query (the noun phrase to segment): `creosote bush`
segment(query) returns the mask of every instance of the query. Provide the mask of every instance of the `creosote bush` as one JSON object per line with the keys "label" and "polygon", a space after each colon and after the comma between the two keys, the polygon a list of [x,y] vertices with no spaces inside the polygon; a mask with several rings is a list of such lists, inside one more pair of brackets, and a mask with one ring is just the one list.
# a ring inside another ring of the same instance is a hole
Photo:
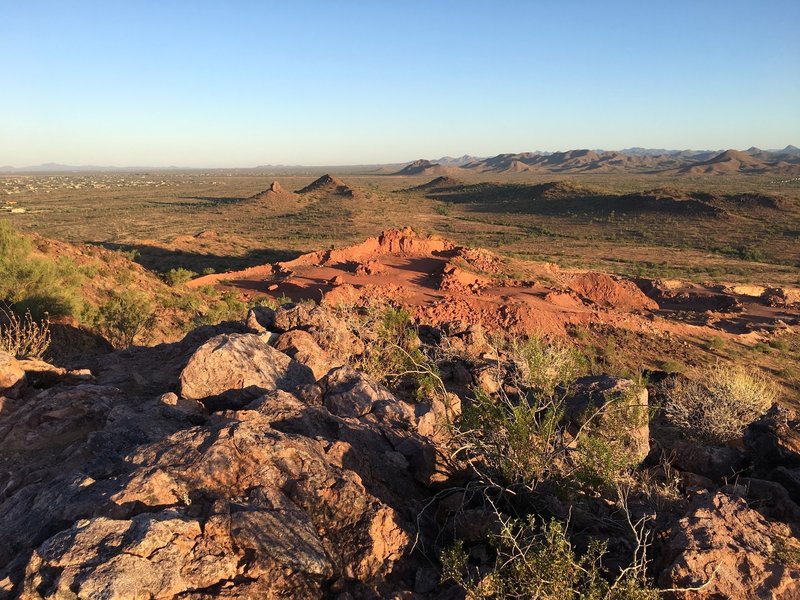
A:
{"label": "creosote bush", "polygon": [[197,275],[195,272],[181,267],[170,269],[164,276],[165,281],[172,287],[179,287],[185,284],[190,280]]}
{"label": "creosote bush", "polygon": [[96,327],[116,348],[124,348],[134,344],[136,340],[146,336],[154,321],[154,314],[153,305],[146,295],[134,290],[127,290],[120,292],[116,292],[105,302],[99,306],[96,318]]}
{"label": "creosote bush", "polygon": [[722,444],[741,436],[746,427],[765,413],[774,401],[777,394],[774,385],[765,377],[759,373],[739,365],[717,364],[702,371],[697,379],[687,380],[676,379],[668,388],[665,414],[669,421],[683,430],[687,436],[712,444]]}
{"label": "creosote bush", "polygon": [[549,344],[541,340],[533,339],[522,342],[516,340],[508,346],[509,360],[512,364],[510,387],[506,386],[491,394],[477,386],[473,391],[473,398],[465,404],[460,422],[455,429],[454,456],[468,461],[481,481],[488,485],[508,489],[536,490],[544,482],[566,489],[590,489],[596,491],[613,488],[617,480],[626,476],[641,459],[640,444],[634,432],[646,424],[649,417],[647,409],[636,402],[642,384],[636,384],[624,392],[605,396],[602,402],[590,401],[583,413],[567,412],[567,399],[573,394],[575,381],[586,367],[580,355],[562,342]]}
{"label": "creosote bush", "polygon": [[537,523],[535,517],[531,516],[526,520],[501,519],[502,525],[499,533],[490,540],[497,553],[494,567],[487,573],[480,574],[469,566],[467,555],[459,541],[442,554],[443,580],[452,580],[465,589],[468,598],[564,600],[655,600],[661,596],[645,574],[646,563],[643,556],[614,577],[601,564],[606,551],[606,544],[596,540],[591,541],[587,550],[581,557],[576,554],[567,536],[565,527],[557,521]]}
{"label": "creosote bush", "polygon": [[215,325],[225,321],[243,319],[246,314],[248,307],[245,303],[240,300],[238,294],[232,291],[227,291],[222,296],[220,300],[211,305],[206,312],[194,319],[193,326]]}
{"label": "creosote bush", "polygon": [[368,341],[366,353],[356,361],[355,366],[369,375],[391,386],[396,386],[405,382],[411,382],[414,390],[414,396],[419,399],[429,397],[437,387],[441,387],[441,380],[436,364],[422,350],[417,328],[407,310],[387,305],[378,301],[360,307],[344,305],[334,307],[335,314],[346,322],[351,329],[359,332],[361,337]]}

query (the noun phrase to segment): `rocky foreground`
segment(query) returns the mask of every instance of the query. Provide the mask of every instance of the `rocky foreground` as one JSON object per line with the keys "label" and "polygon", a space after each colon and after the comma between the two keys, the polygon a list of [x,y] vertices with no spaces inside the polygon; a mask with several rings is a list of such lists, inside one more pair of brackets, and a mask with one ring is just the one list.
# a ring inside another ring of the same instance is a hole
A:
{"label": "rocky foreground", "polygon": [[[384,598],[463,598],[463,588],[442,578],[440,552],[460,538],[478,569],[492,562],[490,538],[500,516],[475,493],[476,473],[453,455],[451,427],[472,396],[472,387],[493,391],[504,385],[504,366],[477,329],[453,323],[421,332],[425,344],[459,349],[440,362],[446,395],[413,401],[401,388],[393,392],[347,364],[371,342],[327,308],[302,304],[252,310],[247,320],[198,329],[178,343],[120,351],[97,358],[83,370],[69,371],[0,354],[0,596],[27,598]],[[534,496],[540,515],[569,521],[577,549],[590,537],[608,541],[610,567],[624,565],[636,547],[625,519],[650,522],[648,575],[661,589],[680,588],[673,596],[699,598],[800,598],[800,570],[795,545],[800,520],[800,418],[776,406],[728,445],[708,446],[686,439],[656,417],[625,435],[639,468],[674,483],[674,494],[665,500],[637,492],[626,496],[627,517],[621,515],[618,502],[593,494]],[[633,382],[603,376],[580,379],[568,407],[603,402],[604,392],[625,388]],[[655,404],[655,397],[642,390],[635,399],[638,404]],[[665,456],[672,464],[667,470],[658,466]],[[576,419],[578,408],[563,416]]]}

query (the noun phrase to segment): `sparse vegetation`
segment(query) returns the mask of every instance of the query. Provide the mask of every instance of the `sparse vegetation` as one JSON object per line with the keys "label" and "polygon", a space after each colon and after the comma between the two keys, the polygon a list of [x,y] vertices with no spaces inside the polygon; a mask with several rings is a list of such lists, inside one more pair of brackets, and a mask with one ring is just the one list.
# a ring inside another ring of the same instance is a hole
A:
{"label": "sparse vegetation", "polygon": [[532,516],[524,520],[501,518],[501,530],[490,539],[497,553],[494,567],[489,573],[480,573],[470,568],[462,545],[457,543],[442,554],[443,579],[455,581],[466,590],[469,598],[565,600],[657,600],[661,595],[646,575],[645,560],[638,560],[614,577],[603,566],[603,558],[607,551],[606,544],[592,539],[583,555],[578,555],[570,543],[564,525],[553,520],[540,523]]}
{"label": "sparse vegetation", "polygon": [[79,314],[83,306],[79,291],[79,283],[82,277],[70,260],[64,256],[58,260],[48,260],[35,254],[33,245],[30,239],[15,232],[7,221],[0,219],[0,300],[9,303],[19,312],[30,311],[37,319],[47,314],[52,316],[73,315]]}
{"label": "sparse vegetation", "polygon": [[358,363],[358,367],[380,380],[397,385],[402,379],[408,379],[412,382],[415,396],[421,398],[430,395],[436,386],[438,374],[435,366],[422,351],[417,329],[407,310],[390,306],[378,307],[374,306],[358,320],[369,330],[365,336],[370,342],[365,354]]}

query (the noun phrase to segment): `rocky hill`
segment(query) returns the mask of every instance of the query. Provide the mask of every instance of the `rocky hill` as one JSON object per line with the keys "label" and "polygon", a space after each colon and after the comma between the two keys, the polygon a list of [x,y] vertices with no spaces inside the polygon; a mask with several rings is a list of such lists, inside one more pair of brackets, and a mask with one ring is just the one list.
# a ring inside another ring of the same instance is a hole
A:
{"label": "rocky hill", "polygon": [[[580,563],[581,550],[590,539],[605,545],[603,581],[621,582],[642,594],[657,587],[694,589],[684,597],[791,598],[800,588],[795,534],[800,521],[798,478],[800,431],[795,413],[775,407],[728,444],[704,444],[660,418],[648,419],[648,405],[658,406],[663,388],[645,388],[627,380],[604,376],[573,378],[565,395],[532,372],[523,373],[518,350],[493,348],[478,329],[452,323],[440,328],[416,328],[390,310],[375,328],[330,309],[306,304],[254,309],[245,321],[198,329],[178,343],[120,351],[97,359],[89,370],[71,371],[0,354],[0,437],[2,444],[0,487],[0,593],[12,598],[226,597],[453,598],[477,584],[472,569],[508,578],[493,558],[509,550],[490,541],[498,528],[520,514],[553,523],[569,522],[569,530],[551,529],[549,538],[515,526],[549,557],[563,534],[577,550],[559,550],[561,559]],[[563,398],[564,414],[554,423],[564,440],[534,434],[524,443],[545,442],[552,462],[543,472],[514,453],[531,451],[506,439],[502,457],[470,433],[494,412],[481,412],[479,397],[517,403],[522,398]],[[599,422],[591,438],[623,464],[595,463],[577,428],[589,410]],[[406,361],[405,373],[364,373],[374,361]],[[454,547],[473,565],[460,574],[450,571]],[[426,380],[417,376],[425,363],[436,365],[434,384],[421,394]],[[602,481],[610,476],[627,482],[620,498]],[[642,538],[650,545],[647,561],[637,558]],[[529,585],[545,575],[532,570]],[[492,460],[514,458],[505,468]],[[473,450],[458,450],[466,440]]]}
{"label": "rocky hill", "polygon": [[[96,353],[67,368],[18,354],[0,353],[0,598],[458,598],[479,596],[491,584],[495,597],[509,597],[509,589],[556,600],[566,587],[597,598],[657,598],[664,589],[680,598],[794,598],[800,590],[800,416],[776,403],[775,387],[755,370],[729,364],[703,365],[693,374],[650,371],[647,377],[600,373],[564,334],[564,315],[584,315],[629,329],[628,344],[644,329],[666,327],[650,339],[680,335],[681,328],[668,329],[655,313],[703,300],[707,310],[725,310],[754,290],[703,290],[668,281],[637,282],[586,271],[547,271],[549,285],[506,278],[503,260],[492,253],[404,230],[392,230],[353,246],[316,252],[270,266],[267,283],[289,292],[306,282],[340,276],[321,305],[308,301],[254,306],[244,318],[196,328],[178,342]],[[757,315],[762,321],[769,301],[786,320],[799,298],[763,289]],[[400,273],[416,293],[439,297],[431,306],[390,292]],[[536,307],[515,315],[502,305],[513,294]],[[530,319],[553,328],[546,331],[512,326]],[[390,277],[379,288],[358,282]]]}

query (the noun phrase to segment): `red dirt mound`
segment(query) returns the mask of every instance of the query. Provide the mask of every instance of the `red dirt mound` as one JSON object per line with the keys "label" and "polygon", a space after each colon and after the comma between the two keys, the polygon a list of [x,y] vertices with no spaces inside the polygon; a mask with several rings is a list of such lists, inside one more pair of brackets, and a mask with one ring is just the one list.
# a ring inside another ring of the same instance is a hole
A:
{"label": "red dirt mound", "polygon": [[495,283],[489,278],[466,271],[449,262],[444,268],[439,286],[439,290],[446,291],[457,291],[465,293],[480,293],[482,289],[492,286]]}
{"label": "red dirt mound", "polygon": [[389,254],[408,256],[439,254],[453,250],[455,246],[452,242],[428,236],[420,236],[409,227],[402,230],[394,229],[385,231],[376,237],[371,237],[360,244],[338,249],[316,252],[304,255],[292,261],[280,263],[283,268],[292,269],[301,266],[325,266],[356,262],[361,263],[374,256]]}
{"label": "red dirt mound", "polygon": [[744,296],[735,290],[718,290],[686,282],[642,281],[641,288],[626,278],[591,272],[563,272],[554,265],[499,257],[486,250],[456,246],[453,242],[419,234],[408,228],[390,230],[352,246],[306,254],[292,261],[203,277],[190,282],[191,287],[210,283],[224,289],[238,289],[247,301],[266,295],[275,298],[286,296],[294,300],[312,299],[330,304],[372,305],[376,300],[395,302],[426,322],[438,325],[456,320],[519,335],[564,335],[573,327],[621,327],[636,332],[665,332],[682,336],[718,336],[749,335],[748,341],[762,333],[787,327],[800,293],[795,290],[771,290],[766,295]]}
{"label": "red dirt mound", "polygon": [[503,270],[503,264],[501,259],[490,251],[484,249],[463,247],[459,247],[456,251],[454,260],[461,259],[475,270],[483,273],[494,274],[500,274]]}
{"label": "red dirt mound", "polygon": [[603,307],[612,307],[618,310],[657,310],[659,305],[653,300],[644,294],[640,288],[630,281],[611,276],[603,273],[586,272],[585,273],[568,276],[565,282],[568,287],[586,300]]}

